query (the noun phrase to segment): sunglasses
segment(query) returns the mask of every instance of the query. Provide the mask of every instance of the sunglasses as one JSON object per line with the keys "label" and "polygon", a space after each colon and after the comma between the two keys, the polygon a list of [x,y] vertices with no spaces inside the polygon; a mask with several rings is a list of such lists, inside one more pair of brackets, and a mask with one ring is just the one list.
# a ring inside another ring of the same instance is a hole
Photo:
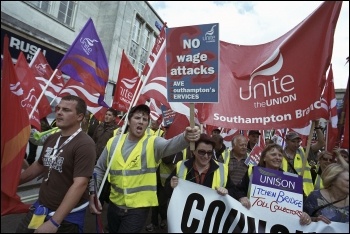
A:
{"label": "sunglasses", "polygon": [[213,151],[198,150],[197,149],[197,153],[201,156],[205,156],[207,154],[210,158],[213,154]]}

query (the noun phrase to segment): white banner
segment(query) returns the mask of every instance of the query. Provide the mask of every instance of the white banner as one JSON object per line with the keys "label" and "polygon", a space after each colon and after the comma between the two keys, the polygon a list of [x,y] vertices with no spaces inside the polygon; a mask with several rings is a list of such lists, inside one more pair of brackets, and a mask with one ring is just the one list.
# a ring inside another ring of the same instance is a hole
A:
{"label": "white banner", "polygon": [[276,219],[277,215],[273,213],[263,212],[265,213],[256,213],[243,207],[238,201],[229,196],[222,196],[212,189],[185,180],[179,179],[178,185],[174,190],[168,209],[168,233],[182,233],[186,232],[197,233],[252,233],[279,233],[313,232],[320,233],[349,233],[349,224],[333,222],[329,225],[322,222],[313,222],[309,225],[305,226],[300,226],[298,217],[281,220]]}

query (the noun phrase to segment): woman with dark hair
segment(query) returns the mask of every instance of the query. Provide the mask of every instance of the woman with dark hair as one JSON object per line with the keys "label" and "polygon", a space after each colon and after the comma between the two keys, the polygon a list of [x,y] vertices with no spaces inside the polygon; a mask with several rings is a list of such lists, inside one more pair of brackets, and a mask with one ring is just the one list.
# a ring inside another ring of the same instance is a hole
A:
{"label": "woman with dark hair", "polygon": [[[270,169],[276,170],[283,171],[281,168],[282,160],[285,155],[283,148],[277,144],[268,144],[262,152],[259,161],[258,166]],[[240,201],[242,205],[250,210],[251,204],[248,197],[248,192],[250,180],[251,175],[254,173],[254,167],[250,166],[247,171],[240,184],[237,186],[239,190],[238,200]],[[311,219],[307,213],[303,212],[300,217],[300,225],[307,225],[311,223]]]}
{"label": "woman with dark hair", "polygon": [[179,178],[183,179],[211,188],[215,190],[221,195],[225,195],[229,194],[235,198],[237,197],[234,194],[236,190],[236,187],[231,180],[229,176],[228,171],[227,165],[216,161],[213,158],[215,147],[215,143],[212,138],[205,134],[201,134],[199,140],[195,142],[195,149],[192,153],[193,157],[189,159],[178,162],[174,170],[167,179],[165,183],[165,190],[168,196],[171,197],[173,190],[177,185],[179,181]]}
{"label": "woman with dark hair", "polygon": [[337,163],[333,163],[327,166],[323,172],[321,176],[323,181],[324,188],[320,190],[315,190],[309,195],[304,203],[304,210],[311,216],[313,221],[322,221],[328,224],[332,222],[330,221],[345,223],[349,223],[349,166],[342,157],[338,153],[337,158]]}

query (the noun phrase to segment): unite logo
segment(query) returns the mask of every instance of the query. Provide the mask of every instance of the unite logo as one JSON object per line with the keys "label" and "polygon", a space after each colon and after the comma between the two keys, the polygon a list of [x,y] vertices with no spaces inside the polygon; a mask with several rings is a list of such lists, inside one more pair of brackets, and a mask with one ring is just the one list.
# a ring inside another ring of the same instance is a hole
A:
{"label": "unite logo", "polygon": [[[276,49],[268,59],[262,63],[259,67],[254,70],[250,76],[248,88],[239,87],[239,91],[240,99],[243,100],[257,99],[263,102],[264,106],[269,106],[281,104],[289,102],[296,101],[296,94],[289,94],[295,89],[294,84],[295,81],[293,75],[285,75],[280,78],[276,77],[275,74],[280,71],[283,66],[283,57],[279,49]],[[257,76],[266,76],[267,78],[259,82],[255,82],[254,79]],[[268,76],[273,77],[270,80]]]}
{"label": "unite logo", "polygon": [[204,41],[208,43],[215,42],[216,38],[215,39],[214,32],[215,32],[214,29],[217,25],[213,25],[211,29],[205,33],[205,36],[203,38]]}
{"label": "unite logo", "polygon": [[90,54],[92,51],[92,47],[93,47],[95,42],[99,42],[97,40],[93,39],[94,40],[87,38],[81,38],[80,40],[82,48],[87,55],[91,55]]}
{"label": "unite logo", "polygon": [[17,96],[19,96],[23,95],[24,91],[23,90],[20,86],[20,82],[15,83],[17,84],[10,84],[10,91]]}
{"label": "unite logo", "polygon": [[46,74],[46,66],[49,64],[45,64],[42,63],[35,65],[35,67],[38,73],[42,76],[45,74]]}

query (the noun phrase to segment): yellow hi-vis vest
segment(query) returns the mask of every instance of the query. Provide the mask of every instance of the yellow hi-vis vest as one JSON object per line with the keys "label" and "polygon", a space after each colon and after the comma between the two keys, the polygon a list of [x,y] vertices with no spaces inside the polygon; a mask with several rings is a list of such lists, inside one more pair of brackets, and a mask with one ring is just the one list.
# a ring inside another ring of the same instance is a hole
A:
{"label": "yellow hi-vis vest", "polygon": [[174,165],[170,163],[171,164],[165,164],[162,160],[161,163],[159,165],[161,185],[164,187],[165,186],[165,182],[166,180],[174,169],[175,169],[175,165]]}
{"label": "yellow hi-vis vest", "polygon": [[225,165],[229,165],[230,157],[230,150],[229,149],[225,149],[225,150],[222,154],[222,155],[224,162]]}
{"label": "yellow hi-vis vest", "polygon": [[122,147],[128,134],[122,134],[120,141],[116,150],[114,150],[117,143],[117,137],[112,138],[113,140],[108,141],[106,146],[109,154],[115,152],[109,173],[109,179],[111,186],[110,200],[116,205],[125,206],[132,208],[158,206],[157,191],[157,187],[156,170],[158,166],[158,162],[155,161],[154,154],[154,143],[156,136],[152,136],[145,134],[139,141],[135,147],[131,152],[126,162],[124,160],[122,153]]}
{"label": "yellow hi-vis vest", "polygon": [[[303,190],[306,196],[308,196],[314,189],[314,187],[311,174],[311,168],[305,156],[304,150],[301,148],[299,148],[296,153],[294,160],[294,168],[298,174],[299,176],[301,173],[302,167],[304,161],[306,163],[304,172],[303,177]],[[282,169],[287,172],[288,170],[288,163],[286,159],[284,158],[283,157],[282,164]]]}
{"label": "yellow hi-vis vest", "polygon": [[[214,189],[214,190],[218,187],[225,187],[227,183],[228,169],[227,165],[224,164],[219,162],[215,161],[219,166],[220,167],[216,170],[214,172],[212,184],[212,189]],[[176,166],[176,173],[178,177],[182,179],[186,179],[187,174],[187,170],[188,170],[184,163],[188,160],[181,160],[183,161],[179,161]]]}
{"label": "yellow hi-vis vest", "polygon": [[[322,189],[324,188],[323,181],[320,175],[317,173],[314,183],[314,188],[315,190]],[[317,171],[319,170],[319,165],[318,164],[316,172]]]}

